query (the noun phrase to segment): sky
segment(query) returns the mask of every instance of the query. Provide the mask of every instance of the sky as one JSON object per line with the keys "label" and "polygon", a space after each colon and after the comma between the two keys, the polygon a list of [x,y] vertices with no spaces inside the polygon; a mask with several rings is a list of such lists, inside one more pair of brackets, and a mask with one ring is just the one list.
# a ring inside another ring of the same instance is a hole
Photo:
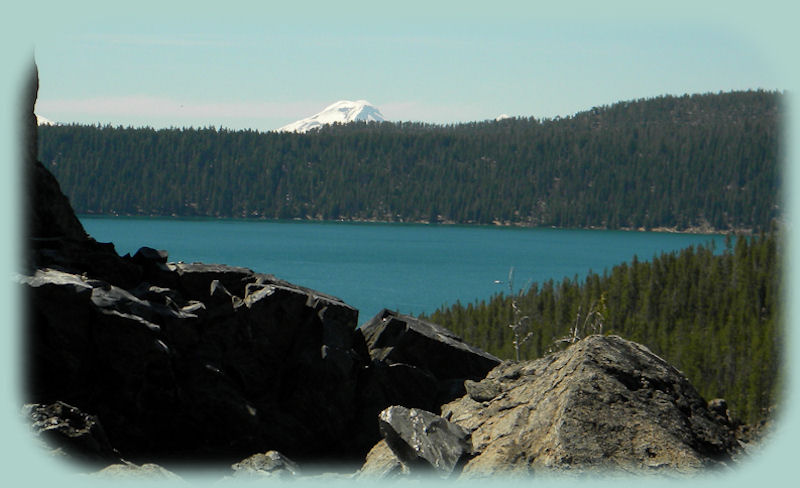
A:
{"label": "sky", "polygon": [[387,7],[365,2],[296,3],[294,8],[289,4],[222,2],[192,8],[167,8],[146,2],[128,10],[104,10],[103,4],[81,16],[67,9],[62,23],[60,11],[44,22],[32,45],[41,78],[37,114],[57,122],[164,127],[221,127],[269,131],[316,113],[335,101],[365,99],[377,106],[388,120],[448,123],[492,119],[501,114],[539,118],[561,116],[620,101],[669,94],[676,95],[748,89],[787,89],[769,46],[753,28],[748,10],[726,1],[724,10],[698,8],[694,2],[668,2],[671,7],[625,2],[560,2],[557,7],[535,2],[483,2],[479,8],[467,2],[410,2]]}

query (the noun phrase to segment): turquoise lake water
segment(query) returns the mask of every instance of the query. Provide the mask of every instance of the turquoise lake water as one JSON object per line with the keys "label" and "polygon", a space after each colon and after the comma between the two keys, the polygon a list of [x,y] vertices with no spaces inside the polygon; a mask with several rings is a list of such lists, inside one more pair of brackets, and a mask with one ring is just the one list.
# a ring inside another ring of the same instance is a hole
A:
{"label": "turquoise lake water", "polygon": [[589,269],[599,273],[636,256],[641,261],[649,260],[655,255],[714,240],[718,250],[724,249],[724,236],[592,230],[536,229],[485,226],[275,221],[107,217],[82,216],[81,220],[89,234],[100,242],[113,242],[119,254],[132,253],[144,245],[167,250],[171,261],[218,263],[245,267],[338,297],[360,310],[359,323],[367,321],[383,308],[414,314],[433,312],[437,307],[459,301],[464,304],[509,290],[506,282],[510,268],[514,266],[515,288],[522,288],[526,283],[585,276]]}

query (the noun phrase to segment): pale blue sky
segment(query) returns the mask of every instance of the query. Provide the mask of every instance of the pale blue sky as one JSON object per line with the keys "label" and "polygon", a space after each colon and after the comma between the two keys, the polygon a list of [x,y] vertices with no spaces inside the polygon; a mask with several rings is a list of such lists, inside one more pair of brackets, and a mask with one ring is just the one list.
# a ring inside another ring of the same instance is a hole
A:
{"label": "pale blue sky", "polygon": [[365,2],[297,2],[294,7],[232,1],[188,9],[141,2],[129,10],[103,10],[103,4],[80,15],[64,7],[65,23],[54,13],[37,36],[35,50],[41,81],[37,113],[58,122],[105,123],[140,126],[217,126],[269,130],[317,112],[335,100],[364,98],[379,107],[388,119],[446,123],[489,119],[501,114],[543,117],[562,116],[613,102],[660,95],[711,92],[754,88],[786,89],[766,43],[751,28],[748,12],[727,1],[725,10],[692,6],[692,15],[686,14],[690,2],[669,2],[669,6],[639,6],[634,2],[602,2],[602,9],[589,2],[564,2],[543,8],[535,2],[485,2],[474,8],[469,3],[399,2],[392,9]]}

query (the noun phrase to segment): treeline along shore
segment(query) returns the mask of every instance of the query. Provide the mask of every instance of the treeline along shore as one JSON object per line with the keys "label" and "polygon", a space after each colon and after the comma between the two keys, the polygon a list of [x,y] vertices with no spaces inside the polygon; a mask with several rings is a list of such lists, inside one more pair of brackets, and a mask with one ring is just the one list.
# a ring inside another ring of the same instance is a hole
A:
{"label": "treeline along shore", "polygon": [[240,218],[433,222],[620,229],[656,229],[722,231],[765,230],[779,214],[781,92],[748,91],[712,94],[656,97],[595,108],[570,117],[549,119],[520,118],[442,126],[417,123],[357,123],[331,126],[305,134],[198,128],[163,129],[75,125],[41,126],[39,141],[41,162],[57,177],[78,214],[89,214]]}

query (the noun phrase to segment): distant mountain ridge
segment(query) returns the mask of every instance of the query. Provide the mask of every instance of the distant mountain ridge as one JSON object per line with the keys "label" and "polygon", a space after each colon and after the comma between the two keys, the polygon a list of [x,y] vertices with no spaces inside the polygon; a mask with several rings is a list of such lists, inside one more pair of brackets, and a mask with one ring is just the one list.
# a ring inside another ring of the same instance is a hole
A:
{"label": "distant mountain ridge", "polygon": [[278,132],[296,132],[303,133],[334,123],[347,123],[355,121],[385,121],[385,118],[379,109],[365,100],[350,101],[348,100],[341,100],[330,105],[320,112],[314,115],[294,122],[277,129]]}
{"label": "distant mountain ridge", "polygon": [[40,161],[55,174],[78,213],[232,217],[241,218],[423,222],[621,229],[727,230],[766,229],[783,211],[778,196],[782,180],[778,163],[782,94],[775,92],[749,91],[627,101],[556,119],[515,118],[444,126],[410,122],[354,123],[327,125],[307,133],[235,131],[210,129],[132,129],[70,125],[40,126]]}

